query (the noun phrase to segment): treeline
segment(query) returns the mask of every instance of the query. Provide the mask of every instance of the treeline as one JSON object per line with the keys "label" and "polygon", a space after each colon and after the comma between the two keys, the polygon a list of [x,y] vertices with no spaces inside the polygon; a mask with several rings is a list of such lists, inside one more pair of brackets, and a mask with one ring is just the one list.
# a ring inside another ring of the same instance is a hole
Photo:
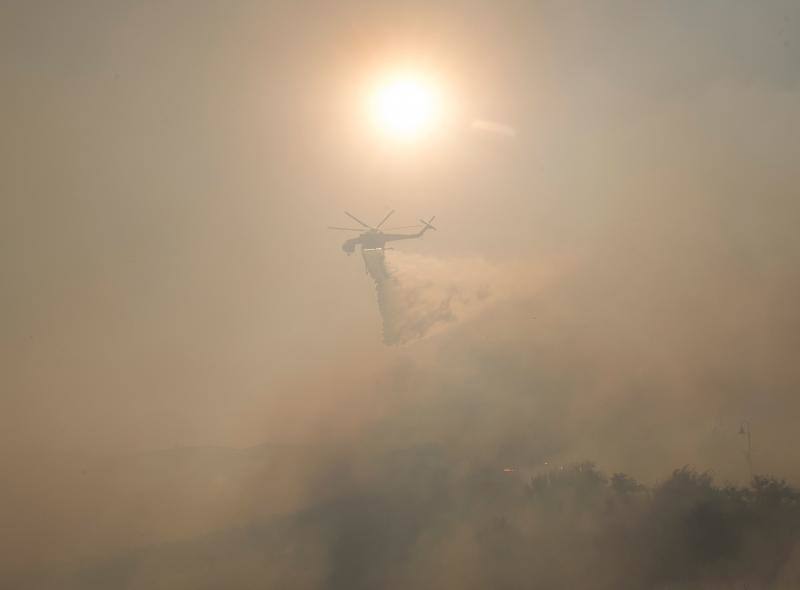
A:
{"label": "treeline", "polygon": [[313,588],[392,588],[521,590],[526,589],[568,590],[737,589],[800,589],[800,492],[778,477],[756,476],[747,487],[716,483],[711,474],[683,466],[655,485],[646,485],[623,473],[607,475],[590,462],[559,467],[527,479],[489,465],[451,467],[434,452],[389,461],[382,475],[352,495],[315,512],[317,523],[302,539],[326,538],[326,572]]}
{"label": "treeline", "polygon": [[747,486],[717,484],[710,474],[683,467],[656,485],[647,486],[624,474],[606,475],[590,463],[563,466],[527,479],[492,465],[453,460],[436,448],[395,452],[356,466],[341,465],[317,481],[319,500],[301,511],[265,522],[240,526],[189,541],[148,547],[87,568],[55,583],[26,586],[33,588],[167,588],[292,589],[315,590],[485,590],[691,590],[698,589],[779,590],[800,588],[800,492],[781,479],[759,475]]}
{"label": "treeline", "polygon": [[606,588],[800,588],[800,492],[781,479],[768,476],[755,476],[749,486],[717,485],[710,474],[685,467],[674,471],[666,480],[654,486],[646,486],[621,472],[608,477],[590,463],[581,463],[535,476],[525,487],[525,500],[484,530],[481,544],[488,559],[484,569],[487,587]]}

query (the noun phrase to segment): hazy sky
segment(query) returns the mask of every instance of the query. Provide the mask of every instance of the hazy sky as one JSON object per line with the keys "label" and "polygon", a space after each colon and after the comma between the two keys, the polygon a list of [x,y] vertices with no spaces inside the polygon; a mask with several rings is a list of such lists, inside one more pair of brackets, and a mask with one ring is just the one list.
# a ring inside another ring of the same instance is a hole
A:
{"label": "hazy sky", "polygon": [[[7,450],[123,452],[183,445],[246,445],[282,438],[308,416],[320,420],[344,403],[320,386],[309,398],[310,382],[334,380],[371,388],[387,365],[428,359],[430,343],[398,349],[383,347],[374,290],[358,257],[346,258],[339,248],[342,237],[324,228],[344,221],[343,208],[374,221],[394,207],[398,223],[437,214],[441,230],[401,249],[437,258],[482,259],[489,265],[518,264],[559,277],[543,307],[558,310],[556,321],[542,328],[510,320],[552,355],[570,325],[575,347],[594,363],[615,346],[634,351],[643,365],[693,366],[658,387],[681,389],[684,379],[695,396],[705,387],[749,390],[715,405],[701,418],[711,424],[716,414],[786,416],[785,402],[796,395],[800,288],[800,234],[797,230],[800,138],[800,9],[795,1],[745,2],[701,2],[89,2],[6,1],[0,9],[0,84],[2,95],[0,206],[2,440]],[[364,81],[401,63],[418,64],[437,74],[452,96],[452,114],[462,123],[437,140],[402,150],[365,128]],[[517,129],[514,139],[487,137],[468,131],[473,118],[495,120]],[[563,377],[582,370],[580,359],[567,356]]]}
{"label": "hazy sky", "polygon": [[[651,481],[686,463],[738,481],[746,478],[739,424],[751,420],[756,469],[799,481],[800,387],[800,3],[793,0],[413,2],[6,0],[0,4],[0,471],[0,517],[14,541],[1,546],[0,571],[70,558],[91,559],[118,548],[182,538],[310,505],[322,495],[382,479],[383,453],[430,447],[455,465],[517,466],[535,471],[544,465],[588,459]],[[421,318],[432,309],[454,313],[455,320],[402,347],[384,346],[375,289],[359,257],[341,252],[342,235],[324,228],[345,223],[344,209],[374,223],[392,208],[399,226],[436,214],[439,230],[390,252],[403,297]],[[431,140],[400,146],[370,128],[364,102],[369,81],[401,66],[423,69],[446,89],[447,129]],[[244,447],[271,443],[265,456],[222,448],[195,455],[137,453],[177,447]]]}

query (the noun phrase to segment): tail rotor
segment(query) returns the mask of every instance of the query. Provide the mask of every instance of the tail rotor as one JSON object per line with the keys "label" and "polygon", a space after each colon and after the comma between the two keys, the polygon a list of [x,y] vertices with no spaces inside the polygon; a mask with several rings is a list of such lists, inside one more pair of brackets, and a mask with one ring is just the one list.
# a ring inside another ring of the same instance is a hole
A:
{"label": "tail rotor", "polygon": [[437,228],[432,225],[432,223],[436,216],[432,216],[428,221],[422,220],[424,219],[419,219],[420,223],[422,223],[424,227],[425,230],[430,229],[435,230],[433,231],[438,231]]}

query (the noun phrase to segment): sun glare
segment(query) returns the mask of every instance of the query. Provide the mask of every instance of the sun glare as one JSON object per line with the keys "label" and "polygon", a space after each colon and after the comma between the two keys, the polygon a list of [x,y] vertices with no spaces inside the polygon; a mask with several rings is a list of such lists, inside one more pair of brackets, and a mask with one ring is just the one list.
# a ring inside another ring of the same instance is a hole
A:
{"label": "sun glare", "polygon": [[373,121],[378,129],[396,139],[407,141],[419,138],[433,131],[440,115],[441,97],[436,87],[430,82],[420,77],[407,75],[393,78],[380,85],[373,94],[371,108]]}

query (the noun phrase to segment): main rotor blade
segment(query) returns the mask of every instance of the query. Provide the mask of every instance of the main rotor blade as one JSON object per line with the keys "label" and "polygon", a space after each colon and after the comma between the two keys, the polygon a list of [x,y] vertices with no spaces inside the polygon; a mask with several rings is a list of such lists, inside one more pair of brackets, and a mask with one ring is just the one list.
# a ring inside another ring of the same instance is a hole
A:
{"label": "main rotor blade", "polygon": [[392,210],[381,220],[381,222],[377,224],[376,229],[379,229],[391,216],[391,215],[396,211]]}
{"label": "main rotor blade", "polygon": [[328,226],[328,229],[338,230],[363,232],[363,229],[359,228],[348,228],[332,226]]}
{"label": "main rotor blade", "polygon": [[368,229],[373,229],[373,228],[362,221],[351,214],[349,212],[345,211],[344,213],[352,219],[354,220],[361,225],[367,228]]}
{"label": "main rotor blade", "polygon": [[422,227],[420,224],[416,224],[418,225],[403,226],[387,228],[385,228],[386,231],[390,231],[404,229],[412,229]]}

